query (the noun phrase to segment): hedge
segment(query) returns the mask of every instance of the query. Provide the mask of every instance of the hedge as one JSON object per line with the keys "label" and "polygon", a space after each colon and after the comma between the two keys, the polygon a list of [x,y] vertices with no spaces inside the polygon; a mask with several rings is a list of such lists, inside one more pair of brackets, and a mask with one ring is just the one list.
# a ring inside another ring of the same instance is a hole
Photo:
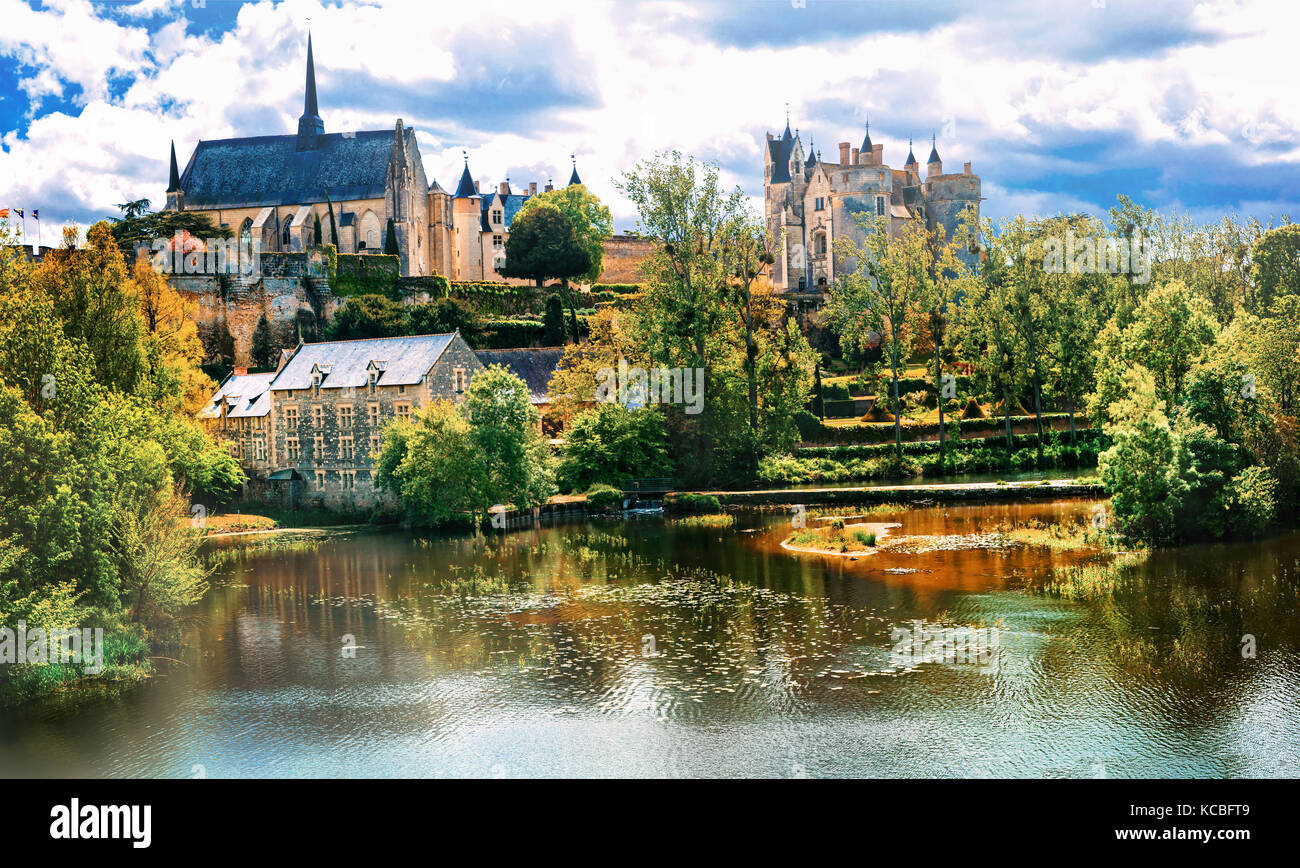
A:
{"label": "hedge", "polygon": [[591,288],[592,293],[598,293],[607,292],[619,294],[640,293],[642,289],[642,285],[638,284],[594,284]]}
{"label": "hedge", "polygon": [[532,320],[492,320],[484,323],[477,349],[504,349],[539,346],[544,332],[543,323]]}
{"label": "hedge", "polygon": [[399,283],[400,262],[397,256],[380,254],[335,254],[332,263],[334,272],[331,276],[330,287],[332,293],[339,296],[352,296],[370,294],[392,296]]}
{"label": "hedge", "polygon": [[[875,423],[846,426],[833,426],[822,423],[815,429],[800,428],[804,443],[840,445],[865,444],[892,442],[894,438],[894,425],[890,423]],[[980,419],[958,420],[950,416],[944,420],[949,425],[959,421],[961,432],[968,433],[1002,431],[1005,424],[1003,417],[989,417]],[[938,422],[923,423],[904,420],[901,425],[902,437],[905,442],[925,437],[938,435]],[[1013,426],[1035,422],[1036,416],[1022,416],[1012,415],[1011,420]],[[1045,425],[1051,420],[1065,418],[1067,414],[1057,413],[1043,413]]]}
{"label": "hedge", "polygon": [[[812,446],[796,447],[795,456],[801,458],[826,458],[839,461],[877,457],[891,453],[896,448],[892,442],[865,445]],[[1102,429],[1082,428],[1076,430],[1078,447],[1099,452],[1111,446],[1111,440]],[[974,450],[984,448],[1006,449],[1005,440],[1000,437],[956,440],[951,438],[945,442],[948,451]],[[939,453],[939,441],[904,442],[901,451],[906,455],[922,456]],[[1012,450],[1036,448],[1038,439],[1036,433],[1012,435]],[[1044,434],[1044,446],[1069,446],[1071,442],[1069,432],[1049,431]]]}

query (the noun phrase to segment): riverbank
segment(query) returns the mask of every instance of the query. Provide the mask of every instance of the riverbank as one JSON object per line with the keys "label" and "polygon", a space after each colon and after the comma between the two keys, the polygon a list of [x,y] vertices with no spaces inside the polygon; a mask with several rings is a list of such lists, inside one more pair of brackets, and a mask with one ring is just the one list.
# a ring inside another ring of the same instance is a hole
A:
{"label": "riverbank", "polygon": [[[926,505],[930,503],[969,502],[990,502],[1069,497],[1105,497],[1104,488],[1097,482],[1074,479],[1048,479],[1029,482],[1000,482],[934,483],[889,486],[842,486],[818,488],[776,489],[745,491],[703,491],[691,493],[715,497],[724,505],[869,504],[895,502],[907,505]],[[665,496],[671,498],[676,492]]]}

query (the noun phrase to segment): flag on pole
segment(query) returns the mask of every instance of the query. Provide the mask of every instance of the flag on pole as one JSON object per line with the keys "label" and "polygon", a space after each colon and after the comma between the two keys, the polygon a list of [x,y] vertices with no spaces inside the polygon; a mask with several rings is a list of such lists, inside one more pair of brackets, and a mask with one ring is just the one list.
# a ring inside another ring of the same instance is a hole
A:
{"label": "flag on pole", "polygon": [[5,208],[0,210],[0,219],[8,219],[9,215],[9,208]]}
{"label": "flag on pole", "polygon": [[16,212],[19,218],[23,218],[25,217],[23,209],[14,209]]}
{"label": "flag on pole", "polygon": [[33,209],[33,219],[39,220],[39,210],[37,209]]}

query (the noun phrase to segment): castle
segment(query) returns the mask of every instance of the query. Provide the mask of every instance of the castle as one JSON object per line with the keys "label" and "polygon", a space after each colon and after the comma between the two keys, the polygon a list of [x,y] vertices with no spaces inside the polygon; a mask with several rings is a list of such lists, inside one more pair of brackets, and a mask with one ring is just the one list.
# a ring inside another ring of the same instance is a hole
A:
{"label": "castle", "polygon": [[[393,129],[327,133],[318,109],[312,43],[308,36],[304,107],[296,135],[275,135],[199,141],[182,173],[172,143],[166,209],[198,212],[233,233],[245,250],[256,240],[262,252],[302,252],[313,243],[318,225],[329,242],[331,207],[337,227],[336,247],[340,253],[378,254],[384,251],[391,227],[403,276],[442,275],[456,281],[507,281],[497,271],[504,263],[504,249],[511,221],[526,199],[537,194],[537,183],[529,183],[526,194],[512,191],[508,179],[486,194],[472,177],[467,159],[455,191],[450,194],[435,181],[429,184],[413,130],[398,119]],[[620,272],[610,282],[625,280],[626,259],[644,254],[638,240],[615,236],[605,244],[612,267]],[[575,160],[569,185],[581,184]]]}
{"label": "castle", "polygon": [[[958,229],[962,212],[969,204],[979,218],[980,179],[966,162],[961,174],[944,174],[936,143],[932,143],[924,180],[911,147],[902,169],[891,168],[885,161],[882,144],[872,143],[868,124],[860,147],[851,147],[851,142],[839,142],[838,162],[828,162],[811,146],[805,151],[797,133],[792,135],[788,119],[782,136],[767,133],[764,154],[764,194],[766,227],[778,245],[772,271],[772,285],[782,291],[822,291],[855,265],[836,253],[836,242],[844,238],[859,246],[867,230],[861,223],[863,216],[887,218],[893,234],[910,222],[922,223],[930,231],[941,225],[949,239]],[[962,257],[973,266],[975,256],[963,247]]]}

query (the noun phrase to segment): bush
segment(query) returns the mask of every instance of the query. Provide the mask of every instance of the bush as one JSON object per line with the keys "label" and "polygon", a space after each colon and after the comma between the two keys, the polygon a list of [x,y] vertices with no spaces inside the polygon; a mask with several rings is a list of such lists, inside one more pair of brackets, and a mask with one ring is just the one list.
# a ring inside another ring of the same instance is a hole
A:
{"label": "bush", "polygon": [[719,512],[721,508],[720,500],[715,496],[692,493],[685,493],[675,494],[671,493],[664,498],[664,506],[666,511],[689,513],[698,513]]}
{"label": "bush", "polygon": [[557,471],[557,481],[562,491],[580,491],[596,483],[621,484],[625,479],[664,477],[672,474],[667,450],[668,442],[663,415],[658,409],[651,407],[629,410],[615,403],[601,403],[575,417],[566,434]]}
{"label": "bush", "polygon": [[821,430],[822,426],[821,420],[814,414],[806,410],[800,410],[794,414],[794,421],[799,432],[800,438],[805,441],[812,438]]}
{"label": "bush", "polygon": [[609,511],[621,507],[624,496],[622,491],[617,487],[602,483],[596,483],[589,488],[586,493],[587,502],[590,507],[599,511]]}
{"label": "bush", "polygon": [[502,349],[539,346],[546,332],[543,323],[531,320],[494,320],[483,323],[479,349]]}

